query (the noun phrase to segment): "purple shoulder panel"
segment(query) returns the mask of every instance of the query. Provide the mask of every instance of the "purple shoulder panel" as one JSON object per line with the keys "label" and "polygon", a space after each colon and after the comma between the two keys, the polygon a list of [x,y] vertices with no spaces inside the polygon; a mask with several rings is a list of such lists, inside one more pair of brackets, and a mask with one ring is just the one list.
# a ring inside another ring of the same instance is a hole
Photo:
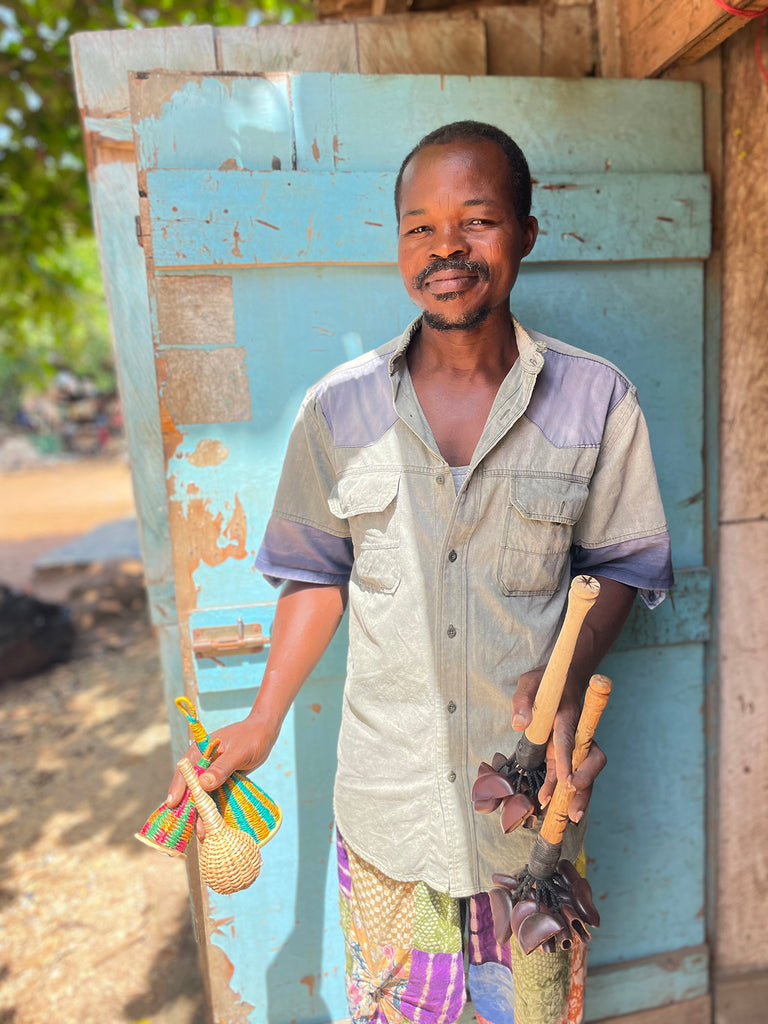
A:
{"label": "purple shoulder panel", "polygon": [[254,563],[256,567],[272,585],[276,586],[287,580],[326,584],[345,583],[349,578],[353,561],[352,542],[350,538],[338,537],[304,523],[300,523],[273,515],[268,524],[265,536]]}
{"label": "purple shoulder panel", "polygon": [[548,347],[544,355],[544,365],[538,376],[525,416],[538,427],[549,441],[557,448],[576,447],[595,447],[601,444],[607,416],[625,396],[630,386],[626,378],[612,365],[578,352],[565,352]]}
{"label": "purple shoulder panel", "polygon": [[336,447],[366,447],[376,442],[397,420],[389,371],[389,357],[379,355],[367,360],[343,367],[320,382],[316,391],[319,404],[328,425]]}

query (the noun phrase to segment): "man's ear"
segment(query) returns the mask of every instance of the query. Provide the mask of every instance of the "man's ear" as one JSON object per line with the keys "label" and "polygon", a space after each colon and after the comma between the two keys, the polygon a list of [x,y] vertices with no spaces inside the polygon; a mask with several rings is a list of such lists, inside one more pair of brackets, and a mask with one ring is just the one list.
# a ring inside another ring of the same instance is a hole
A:
{"label": "man's ear", "polygon": [[530,254],[535,244],[538,234],[539,227],[537,219],[532,216],[527,216],[524,226],[524,245],[522,255],[523,258]]}

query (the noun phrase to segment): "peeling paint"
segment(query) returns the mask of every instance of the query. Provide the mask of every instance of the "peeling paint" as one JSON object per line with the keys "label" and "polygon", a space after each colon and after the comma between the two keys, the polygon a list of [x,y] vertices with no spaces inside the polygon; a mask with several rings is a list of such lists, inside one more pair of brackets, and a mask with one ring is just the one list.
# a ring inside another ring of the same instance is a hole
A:
{"label": "peeling paint", "polygon": [[322,706],[318,703],[314,703],[309,706],[311,711],[312,710],[314,713],[318,713],[322,710]]}
{"label": "peeling paint", "polygon": [[214,466],[219,465],[225,461],[229,454],[228,448],[219,441],[214,439],[203,439],[198,442],[193,452],[187,454],[186,458],[189,463],[196,467]]}
{"label": "peeling paint", "polygon": [[[237,494],[235,493],[231,515],[227,521],[224,511],[213,512],[210,507],[210,500],[199,497],[173,498],[169,501],[169,516],[173,541],[174,570],[179,608],[187,613],[197,607],[198,588],[194,578],[195,572],[202,563],[212,567],[220,565],[230,558],[242,560],[247,557],[247,522],[245,512]],[[175,479],[172,475],[169,479],[169,493],[173,493]]]}
{"label": "peeling paint", "polygon": [[184,434],[178,430],[163,398],[163,393],[167,378],[167,362],[162,356],[157,356],[155,361],[158,390],[160,423],[165,461],[169,462],[184,439]]}
{"label": "peeling paint", "polygon": [[312,998],[314,993],[315,981],[316,981],[315,976],[311,975],[306,975],[300,979],[300,983],[307,986],[309,993],[310,998]]}
{"label": "peeling paint", "polygon": [[314,160],[319,163],[320,159],[320,151],[318,145],[316,137],[313,141],[311,149]]}

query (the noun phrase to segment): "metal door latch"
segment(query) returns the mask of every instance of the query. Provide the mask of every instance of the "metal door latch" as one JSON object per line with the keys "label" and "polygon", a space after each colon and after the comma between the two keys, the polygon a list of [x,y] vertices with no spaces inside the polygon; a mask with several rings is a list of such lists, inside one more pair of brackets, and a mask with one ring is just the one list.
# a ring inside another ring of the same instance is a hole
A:
{"label": "metal door latch", "polygon": [[244,623],[242,618],[238,617],[235,625],[194,628],[192,632],[192,646],[196,658],[211,658],[215,660],[222,656],[232,656],[260,652],[271,643],[271,637],[263,635],[261,623]]}

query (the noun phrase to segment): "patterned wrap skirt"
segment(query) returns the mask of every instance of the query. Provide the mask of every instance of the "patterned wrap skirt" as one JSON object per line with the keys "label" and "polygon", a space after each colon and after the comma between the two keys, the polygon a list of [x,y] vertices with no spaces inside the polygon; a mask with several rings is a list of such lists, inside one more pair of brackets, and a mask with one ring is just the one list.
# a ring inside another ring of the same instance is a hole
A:
{"label": "patterned wrap skirt", "polygon": [[[490,902],[486,892],[462,900],[436,892],[424,883],[393,881],[355,854],[337,833],[337,846],[341,921],[346,943],[346,978],[351,1024],[454,1024],[459,1020],[469,992],[478,1024],[582,1024],[586,958],[584,944],[577,942],[570,951],[524,954],[515,939],[500,947],[495,940]],[[583,854],[575,866],[584,873]]]}

